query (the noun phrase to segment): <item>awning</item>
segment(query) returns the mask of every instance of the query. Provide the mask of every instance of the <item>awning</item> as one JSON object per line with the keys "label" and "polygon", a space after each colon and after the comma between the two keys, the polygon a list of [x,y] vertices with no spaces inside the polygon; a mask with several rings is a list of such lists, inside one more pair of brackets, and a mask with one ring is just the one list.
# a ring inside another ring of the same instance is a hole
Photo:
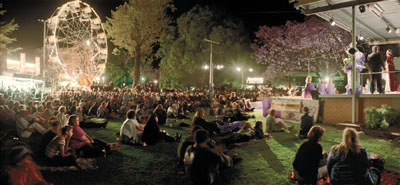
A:
{"label": "awning", "polygon": [[[328,21],[335,21],[336,25],[350,32],[352,28],[352,7],[354,4],[357,8],[356,15],[356,34],[359,38],[362,36],[368,41],[370,45],[391,44],[395,44],[400,43],[400,0],[296,0],[289,0],[289,2],[294,2],[294,6],[305,14],[308,15],[316,15]],[[365,12],[361,13],[362,9]]]}

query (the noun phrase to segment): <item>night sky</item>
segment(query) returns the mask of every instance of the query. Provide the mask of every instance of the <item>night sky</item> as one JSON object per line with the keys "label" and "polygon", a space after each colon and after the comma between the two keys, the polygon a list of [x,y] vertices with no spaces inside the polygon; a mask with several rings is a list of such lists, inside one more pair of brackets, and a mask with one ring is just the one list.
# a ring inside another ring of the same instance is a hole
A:
{"label": "night sky", "polygon": [[[219,7],[228,9],[233,14],[244,21],[245,26],[249,33],[249,38],[253,40],[254,32],[258,30],[258,26],[265,25],[271,26],[284,24],[288,20],[303,21],[304,16],[294,9],[292,5],[286,0],[251,0],[243,1],[221,0],[173,0],[177,10],[172,17],[176,17],[187,11],[197,4],[213,4]],[[6,14],[1,17],[1,21],[10,21],[13,17],[20,26],[18,30],[14,32],[12,36],[18,39],[10,46],[14,47],[22,47],[27,54],[27,58],[33,58],[34,53],[39,51],[36,49],[42,47],[43,31],[43,23],[36,21],[39,19],[48,19],[54,11],[68,0],[0,0],[3,5],[3,9],[7,10]],[[94,8],[104,22],[106,16],[110,17],[110,10],[115,10],[116,7],[123,4],[124,0],[82,0]]]}

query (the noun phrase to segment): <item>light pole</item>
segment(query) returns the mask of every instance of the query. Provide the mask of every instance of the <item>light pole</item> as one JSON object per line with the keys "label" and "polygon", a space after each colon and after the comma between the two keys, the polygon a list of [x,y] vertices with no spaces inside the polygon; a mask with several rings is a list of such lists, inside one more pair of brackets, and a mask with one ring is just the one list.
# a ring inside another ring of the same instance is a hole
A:
{"label": "light pole", "polygon": [[220,43],[210,40],[206,39],[204,39],[204,41],[209,42],[210,42],[211,47],[210,50],[210,67],[209,65],[210,71],[210,75],[209,86],[211,98],[212,99],[214,95],[214,91],[213,78],[213,68],[214,68],[212,60],[213,44],[217,44],[219,45]]}
{"label": "light pole", "polygon": [[45,69],[44,71],[46,63],[45,56],[45,47],[46,37],[45,39],[46,35],[46,26],[47,20],[39,19],[38,20],[38,21],[43,23],[43,50],[42,48],[43,52],[43,57],[42,55],[43,61],[43,65],[41,65],[42,70],[43,68],[42,73],[43,71],[42,76],[45,77]]}
{"label": "light pole", "polygon": [[[236,71],[241,72],[241,88],[245,87],[244,86],[244,70],[241,69],[241,67],[236,67]],[[253,72],[253,68],[249,68],[249,70],[248,68],[249,72]]]}

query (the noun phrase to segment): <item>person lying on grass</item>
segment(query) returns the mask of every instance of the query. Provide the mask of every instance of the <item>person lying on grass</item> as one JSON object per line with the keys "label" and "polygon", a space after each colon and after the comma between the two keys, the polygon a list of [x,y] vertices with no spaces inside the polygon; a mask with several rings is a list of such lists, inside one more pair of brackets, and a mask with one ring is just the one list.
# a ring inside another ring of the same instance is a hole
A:
{"label": "person lying on grass", "polygon": [[325,128],[318,126],[313,126],[308,133],[307,136],[308,139],[301,144],[296,154],[295,159],[293,163],[294,173],[295,179],[301,183],[310,184],[316,184],[318,179],[320,179],[328,175],[327,170],[326,161],[327,163],[327,153],[322,154],[322,146],[318,143],[322,138],[325,132]]}
{"label": "person lying on grass", "polygon": [[222,133],[220,129],[218,128],[217,124],[208,122],[203,118],[205,113],[205,111],[203,108],[199,108],[195,114],[193,118],[193,125],[198,125],[202,127],[209,132],[211,136],[216,135],[221,135]]}
{"label": "person lying on grass", "polygon": [[77,154],[83,153],[83,157],[93,158],[97,157],[102,154],[106,153],[106,154],[118,148],[118,143],[113,144],[109,143],[105,143],[97,139],[93,139],[87,134],[84,131],[79,125],[80,125],[79,121],[79,117],[76,115],[71,115],[69,119],[69,125],[73,126],[73,135],[71,139],[72,147],[73,148],[75,149]]}

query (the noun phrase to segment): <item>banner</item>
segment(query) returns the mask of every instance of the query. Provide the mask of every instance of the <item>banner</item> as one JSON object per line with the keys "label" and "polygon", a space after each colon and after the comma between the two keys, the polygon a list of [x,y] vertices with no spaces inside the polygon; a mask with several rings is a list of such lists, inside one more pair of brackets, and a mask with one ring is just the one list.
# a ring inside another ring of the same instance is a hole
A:
{"label": "banner", "polygon": [[273,99],[272,101],[271,108],[272,108],[279,111],[294,112],[300,112],[301,104],[301,100],[285,99]]}
{"label": "banner", "polygon": [[313,117],[314,122],[318,121],[319,107],[319,100],[306,99],[298,98],[292,98],[264,97],[263,99],[262,97],[263,107],[263,115],[265,118],[268,114],[270,109],[275,109],[276,111],[276,118],[281,118],[281,119],[293,121],[300,122],[302,114],[303,115],[304,114],[303,109],[304,107],[308,107],[309,111],[309,115]]}

